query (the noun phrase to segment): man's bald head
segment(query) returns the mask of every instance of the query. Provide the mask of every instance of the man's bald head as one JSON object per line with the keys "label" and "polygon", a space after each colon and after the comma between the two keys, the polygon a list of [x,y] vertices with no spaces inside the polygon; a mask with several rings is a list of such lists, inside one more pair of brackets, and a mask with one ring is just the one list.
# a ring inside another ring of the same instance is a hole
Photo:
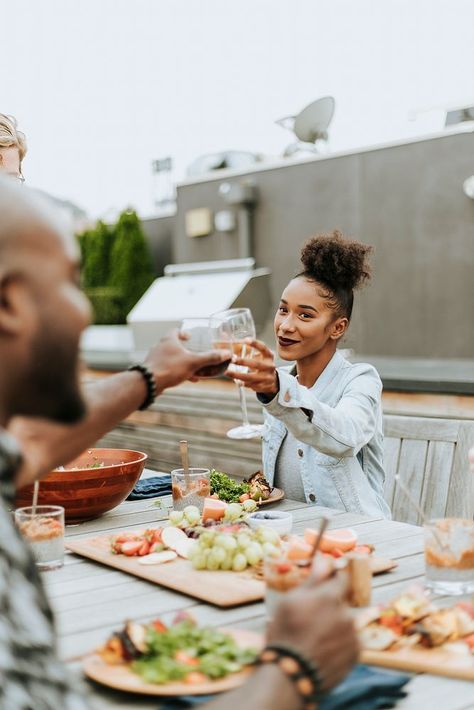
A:
{"label": "man's bald head", "polygon": [[36,193],[16,183],[8,177],[0,174],[0,262],[5,265],[4,258],[8,257],[17,259],[24,247],[31,250],[55,248],[65,249],[69,256],[74,259],[77,254],[77,248],[65,219],[56,209]]}
{"label": "man's bald head", "polygon": [[78,352],[80,335],[90,320],[90,306],[79,288],[79,272],[78,249],[72,234],[65,225],[61,214],[45,201],[27,188],[19,187],[9,178],[0,176],[0,409],[3,401],[7,415],[21,414],[44,417],[66,422],[76,420],[84,412],[78,384]]}

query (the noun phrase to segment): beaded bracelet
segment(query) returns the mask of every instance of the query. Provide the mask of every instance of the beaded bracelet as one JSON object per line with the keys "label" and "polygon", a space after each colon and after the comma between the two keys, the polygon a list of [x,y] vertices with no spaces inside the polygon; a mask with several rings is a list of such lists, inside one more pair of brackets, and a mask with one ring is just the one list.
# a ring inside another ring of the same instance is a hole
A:
{"label": "beaded bracelet", "polygon": [[272,644],[266,646],[257,660],[258,664],[271,663],[275,663],[294,684],[304,704],[304,710],[317,710],[318,704],[321,697],[321,678],[317,666],[291,647],[283,644]]}
{"label": "beaded bracelet", "polygon": [[143,364],[135,364],[128,367],[128,371],[139,371],[145,381],[147,392],[145,399],[139,409],[140,410],[145,410],[154,402],[157,396],[157,390],[154,376],[151,370]]}

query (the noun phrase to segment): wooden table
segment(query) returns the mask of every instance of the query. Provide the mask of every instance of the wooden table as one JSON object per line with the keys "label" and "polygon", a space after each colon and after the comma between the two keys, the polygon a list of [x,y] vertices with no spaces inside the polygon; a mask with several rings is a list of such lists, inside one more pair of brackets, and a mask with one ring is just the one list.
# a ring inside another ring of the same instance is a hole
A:
{"label": "wooden table", "polygon": [[[56,616],[60,656],[79,674],[81,666],[79,658],[102,643],[112,630],[121,628],[125,618],[144,621],[159,616],[166,622],[170,622],[178,610],[189,609],[200,623],[223,626],[230,625],[260,631],[264,629],[264,605],[258,603],[227,610],[220,609],[68,553],[63,569],[43,574],[44,583]],[[373,578],[373,603],[387,601],[413,582],[422,582],[424,569],[422,529],[414,526],[325,509],[285,499],[277,509],[293,511],[294,531],[300,533],[324,514],[331,516],[330,527],[352,527],[358,532],[360,543],[374,543],[379,555],[396,559],[400,563],[394,571]],[[474,708],[474,684],[430,675],[418,675],[410,683],[408,697],[396,706],[401,710],[418,710],[422,708],[440,707],[444,710],[466,710]],[[155,525],[166,517],[166,509],[170,504],[169,498],[162,498],[162,509],[157,507],[153,500],[126,502],[110,513],[94,521],[67,527],[66,536],[81,537]],[[159,708],[158,700],[123,695],[91,684],[93,706],[98,709],[119,708]]]}

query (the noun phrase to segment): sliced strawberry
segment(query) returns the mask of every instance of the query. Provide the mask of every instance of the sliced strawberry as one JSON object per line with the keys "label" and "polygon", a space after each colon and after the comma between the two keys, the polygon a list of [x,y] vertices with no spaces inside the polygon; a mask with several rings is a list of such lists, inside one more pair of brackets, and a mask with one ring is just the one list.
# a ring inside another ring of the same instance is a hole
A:
{"label": "sliced strawberry", "polygon": [[149,542],[145,540],[138,551],[138,555],[140,556],[144,556],[149,554],[150,552],[150,544]]}
{"label": "sliced strawberry", "polygon": [[143,541],[139,540],[129,541],[123,543],[121,547],[121,551],[123,555],[129,556],[133,556],[137,555],[139,551],[143,544]]}
{"label": "sliced strawberry", "polygon": [[136,540],[140,537],[135,533],[129,532],[123,532],[125,533],[121,533],[114,537],[114,542],[121,543],[134,540]]}

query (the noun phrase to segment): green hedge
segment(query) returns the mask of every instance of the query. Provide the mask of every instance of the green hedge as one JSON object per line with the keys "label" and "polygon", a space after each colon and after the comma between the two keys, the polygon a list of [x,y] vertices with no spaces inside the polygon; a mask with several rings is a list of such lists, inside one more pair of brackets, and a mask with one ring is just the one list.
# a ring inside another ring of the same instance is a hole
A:
{"label": "green hedge", "polygon": [[109,226],[98,220],[96,227],[79,234],[82,262],[81,276],[83,289],[90,299],[94,309],[94,323],[99,324],[125,324],[127,315],[155,278],[151,256],[138,216],[135,211],[123,211],[115,225]]}

